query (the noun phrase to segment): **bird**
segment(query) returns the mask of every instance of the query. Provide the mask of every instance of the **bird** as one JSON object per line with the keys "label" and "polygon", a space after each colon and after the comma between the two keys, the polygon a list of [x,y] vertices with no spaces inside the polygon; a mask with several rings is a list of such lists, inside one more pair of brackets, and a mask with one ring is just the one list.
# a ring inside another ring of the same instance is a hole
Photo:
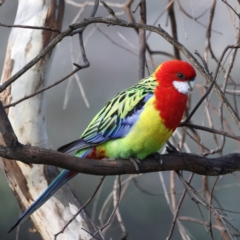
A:
{"label": "bird", "polygon": [[[141,161],[148,156],[159,151],[160,149],[169,138],[180,123],[186,108],[189,93],[193,90],[196,76],[196,72],[192,65],[185,61],[179,60],[170,60],[161,63],[155,71],[149,76],[141,80],[131,87],[121,92],[111,99],[93,119],[85,130],[80,138],[61,147],[57,150],[66,154],[75,151],[75,156],[82,158],[96,159],[99,160],[106,158],[116,159],[137,159]],[[31,206],[24,212],[10,229],[8,233],[14,229],[40,207],[57,191],[72,178],[79,173],[64,169]]]}

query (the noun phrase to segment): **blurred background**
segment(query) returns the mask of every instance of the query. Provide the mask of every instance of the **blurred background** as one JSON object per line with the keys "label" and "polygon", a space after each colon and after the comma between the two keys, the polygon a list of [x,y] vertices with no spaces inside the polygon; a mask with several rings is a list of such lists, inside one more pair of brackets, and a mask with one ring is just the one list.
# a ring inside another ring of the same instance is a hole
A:
{"label": "blurred background", "polygon": [[[78,81],[72,78],[47,91],[47,130],[49,141],[49,148],[56,149],[60,146],[78,138],[94,116],[108,100],[120,91],[138,82],[138,36],[134,30],[115,26],[108,26],[101,24],[98,31],[93,24],[85,30],[84,34],[86,54],[91,65],[89,68],[81,70],[78,74]],[[128,233],[128,239],[166,239],[173,219],[173,215],[167,202],[158,173],[150,173],[135,177],[140,189],[132,180],[120,204],[120,209],[124,223]],[[206,1],[180,1],[181,5],[192,18],[187,17],[180,9],[178,4],[175,4],[175,10],[179,40],[192,54],[196,50],[203,56],[206,42],[206,26],[208,25],[211,2]],[[30,219],[21,225],[17,235],[15,231],[7,236],[6,232],[19,216],[20,212],[18,204],[6,182],[4,174],[0,171],[0,239],[11,240],[16,239],[35,240],[40,239],[39,234],[28,232],[29,228],[33,228]],[[211,44],[218,59],[226,45],[236,43],[236,30],[239,25],[239,19],[227,7],[222,1],[217,1],[212,27]],[[240,229],[239,205],[240,201],[239,180],[234,176],[230,174],[219,178],[214,191],[214,205],[233,212],[224,212],[232,219],[228,220],[236,227]],[[78,61],[80,52],[77,37],[71,38],[66,38],[56,47],[49,78],[49,84],[53,83],[72,71],[72,59],[81,64],[82,60]],[[147,1],[147,24],[159,24],[164,29],[171,34],[171,28],[167,11],[155,22],[167,5],[169,1]],[[80,174],[69,183],[84,203],[92,194],[99,181],[100,177]],[[208,221],[209,212],[205,208],[197,205],[187,194],[180,211],[179,216],[191,217],[203,221]],[[94,221],[99,224],[98,216],[102,206],[113,187],[114,177],[107,177],[99,196],[99,200],[90,204],[87,208]],[[79,6],[66,1],[63,29],[67,28],[73,21],[79,21],[89,17],[92,8],[91,4],[85,8],[79,18],[75,18],[80,10]],[[17,8],[17,1],[6,1],[0,8],[0,23],[13,24]],[[211,239],[206,228],[201,224],[190,221],[182,221],[183,225],[194,239]],[[147,42],[153,51],[165,51],[173,55],[173,47],[157,34],[151,33]],[[0,71],[3,66],[10,28],[0,27]],[[196,89],[192,93],[190,108],[192,109],[202,96],[203,85],[207,84],[198,72]],[[118,223],[116,219],[106,234],[106,239],[120,239],[122,233]],[[203,104],[192,119],[194,124],[208,126]],[[216,145],[211,134],[199,131],[201,142],[210,149],[215,149]],[[226,139],[223,154],[237,152],[239,146],[235,140]],[[119,6],[113,8],[120,19],[129,20],[123,8],[125,1],[118,0]],[[185,142],[192,153],[200,153],[199,147],[188,135]],[[228,113],[224,109],[224,116],[232,131],[238,136],[239,132]],[[237,55],[231,76],[236,82],[240,83],[238,75],[239,56]],[[192,184],[201,194],[202,188],[202,176],[195,175]],[[181,182],[176,177],[176,200],[180,198],[184,189]],[[169,60],[169,57],[161,55],[152,55],[157,68],[162,61]],[[215,129],[220,127],[219,116],[212,110],[212,116]],[[219,101],[214,92],[208,101],[217,109]],[[100,6],[96,16],[108,17],[107,10]],[[209,66],[210,72],[215,72],[216,62],[209,56]],[[167,190],[169,191],[169,172],[162,173]],[[172,239],[180,239],[180,235],[176,226]],[[214,236],[218,239],[223,239],[220,231],[214,229]],[[229,1],[235,9],[239,10],[239,1]],[[86,98],[84,101],[79,86],[79,79],[84,90]],[[219,86],[223,81],[224,73],[220,72],[218,79]],[[210,189],[215,179],[214,177],[208,177]],[[139,16],[139,10],[132,14],[138,22]],[[192,19],[206,12],[198,21]],[[148,62],[150,73],[154,70],[152,64]],[[232,104],[234,99],[231,95],[226,95]],[[134,1],[132,9],[133,11],[139,1]],[[105,212],[104,218],[106,222],[109,212]],[[183,176],[187,179],[190,174],[186,172]],[[107,206],[112,209],[112,199]],[[76,0],[77,4],[85,1]],[[123,180],[130,176],[122,176]],[[181,54],[182,59],[187,59]],[[118,45],[129,49],[124,49]],[[229,64],[228,59],[225,64]],[[146,77],[148,72],[146,68]],[[221,141],[221,137],[217,138]]]}

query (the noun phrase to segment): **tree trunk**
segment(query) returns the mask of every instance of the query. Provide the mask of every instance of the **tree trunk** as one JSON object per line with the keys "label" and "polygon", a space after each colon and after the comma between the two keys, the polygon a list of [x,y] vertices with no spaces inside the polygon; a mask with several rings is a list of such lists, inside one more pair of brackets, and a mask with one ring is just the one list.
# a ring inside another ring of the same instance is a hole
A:
{"label": "tree trunk", "polygon": [[[45,112],[45,93],[42,93],[9,109],[8,114],[11,123],[19,141],[23,144],[29,144],[43,147],[47,147],[46,121]],[[13,28],[10,34],[1,83],[5,82],[10,77],[22,68],[46,47],[57,34],[51,31],[17,28]],[[13,191],[22,209],[24,210],[29,207],[36,198],[47,188],[48,184],[44,166],[38,165],[27,165],[20,162],[9,161],[6,159],[2,159],[5,173],[9,184]],[[61,190],[37,211],[30,217],[44,240],[54,239],[54,234],[60,231],[76,212],[80,207],[80,205],[69,189],[66,187]],[[19,0],[19,4],[15,22],[15,24],[23,25],[51,27],[61,30],[64,10],[64,0],[47,0],[43,1],[35,0]],[[48,71],[50,68],[50,53],[45,58],[40,60],[37,64],[24,74],[1,94],[1,99],[4,105],[11,103],[44,87],[47,81]],[[81,213],[69,226],[62,234],[58,236],[58,240],[63,239],[90,239],[91,237],[83,228],[92,233],[95,231],[94,225],[85,213]],[[5,144],[0,137],[0,144]]]}

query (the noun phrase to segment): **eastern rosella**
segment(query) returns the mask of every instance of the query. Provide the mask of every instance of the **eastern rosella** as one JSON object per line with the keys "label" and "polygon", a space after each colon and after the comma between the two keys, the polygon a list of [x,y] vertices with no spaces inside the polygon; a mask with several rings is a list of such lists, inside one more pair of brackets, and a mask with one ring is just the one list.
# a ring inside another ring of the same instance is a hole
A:
{"label": "eastern rosella", "polygon": [[[161,64],[151,76],[143,79],[133,86],[121,92],[111,99],[99,113],[95,116],[79,139],[59,148],[59,151],[66,153],[76,151],[75,156],[82,158],[96,159],[111,158],[121,158],[125,159],[132,158],[143,159],[149,155],[157,152],[172,134],[179,124],[181,120],[186,107],[189,92],[193,89],[195,81],[196,73],[194,69],[189,63],[178,60],[171,60]],[[78,173],[68,170],[63,170],[58,176],[40,196],[21,216],[15,224],[10,228],[9,233],[19,224],[28,217],[43,204],[58,190],[66,183]]]}

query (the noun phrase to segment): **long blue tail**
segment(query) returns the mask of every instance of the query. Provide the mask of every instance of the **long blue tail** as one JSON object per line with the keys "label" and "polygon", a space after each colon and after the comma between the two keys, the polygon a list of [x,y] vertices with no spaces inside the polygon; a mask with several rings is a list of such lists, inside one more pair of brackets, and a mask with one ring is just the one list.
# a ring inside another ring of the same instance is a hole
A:
{"label": "long blue tail", "polygon": [[[79,173],[73,171],[67,170],[63,170],[56,178],[31,206],[20,216],[16,223],[12,226],[8,232],[9,233],[13,230],[21,223],[25,220],[40,207],[56,192],[65,184],[71,179]],[[81,147],[85,149],[83,149],[78,151],[75,155],[75,156],[84,158],[85,157],[86,157],[91,150],[85,141],[84,141],[80,139],[74,141],[59,148],[58,151],[65,153],[68,153],[73,151],[79,149],[79,144],[81,144]]]}
{"label": "long blue tail", "polygon": [[67,170],[63,170],[57,177],[48,187],[39,197],[20,217],[17,221],[10,229],[8,232],[9,233],[14,229],[21,223],[25,220],[36,210],[40,207],[56,192],[66,183],[71,179],[79,173],[73,171]]}

